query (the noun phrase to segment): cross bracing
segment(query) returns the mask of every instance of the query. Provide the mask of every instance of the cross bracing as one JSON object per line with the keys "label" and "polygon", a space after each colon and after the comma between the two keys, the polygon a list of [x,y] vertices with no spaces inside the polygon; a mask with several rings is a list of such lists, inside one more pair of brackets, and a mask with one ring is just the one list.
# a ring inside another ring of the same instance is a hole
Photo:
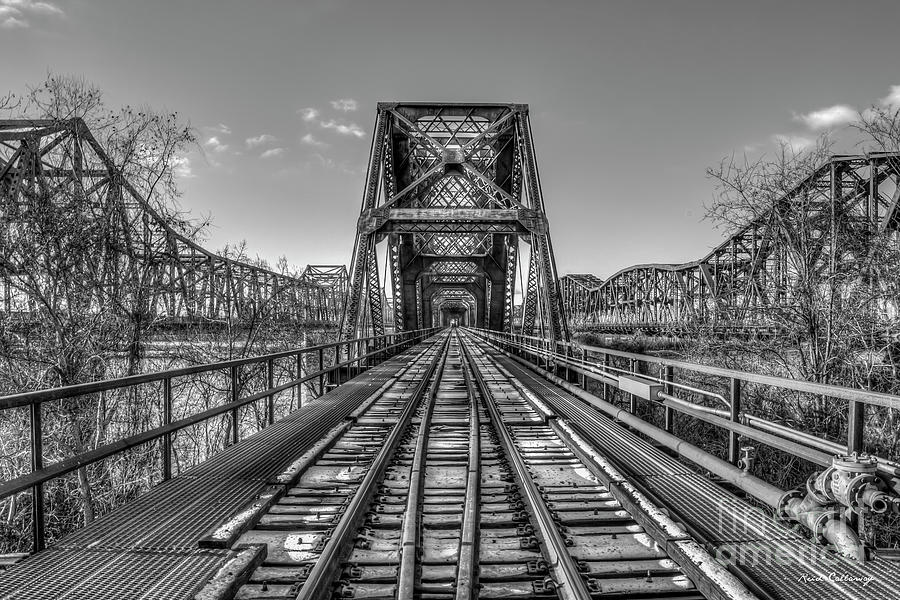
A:
{"label": "cross bracing", "polygon": [[[446,291],[462,292],[470,296],[470,324],[511,332],[517,297],[526,307],[518,328],[524,333],[541,333],[556,339],[567,339],[567,331],[526,106],[517,104],[475,104],[379,103],[357,235],[350,271],[350,291],[341,334],[348,339],[371,330],[376,336],[384,331],[383,303],[379,290],[390,290],[395,330],[402,331],[439,323]],[[380,282],[379,261],[388,262],[384,271],[390,281]]]}

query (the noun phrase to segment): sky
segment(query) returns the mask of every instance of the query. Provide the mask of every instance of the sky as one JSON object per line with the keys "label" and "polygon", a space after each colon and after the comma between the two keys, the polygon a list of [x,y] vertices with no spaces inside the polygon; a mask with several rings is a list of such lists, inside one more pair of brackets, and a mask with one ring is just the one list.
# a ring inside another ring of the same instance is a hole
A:
{"label": "sky", "polygon": [[592,272],[604,278],[628,265],[651,262],[679,263],[700,258],[721,241],[723,233],[702,217],[715,189],[704,172],[731,154],[772,152],[780,138],[801,146],[827,129],[845,127],[857,111],[878,102],[900,102],[900,48],[896,32],[900,1],[738,1],[716,0],[530,1],[329,0],[311,1],[152,0],[0,0],[0,95],[40,83],[49,72],[82,76],[100,88],[111,106],[143,105],[180,112],[198,130],[202,148],[192,152],[181,176],[181,208],[214,221],[204,245],[213,250],[245,239],[250,253],[274,262],[282,254],[294,265],[349,263],[377,101],[527,102],[559,273]]}

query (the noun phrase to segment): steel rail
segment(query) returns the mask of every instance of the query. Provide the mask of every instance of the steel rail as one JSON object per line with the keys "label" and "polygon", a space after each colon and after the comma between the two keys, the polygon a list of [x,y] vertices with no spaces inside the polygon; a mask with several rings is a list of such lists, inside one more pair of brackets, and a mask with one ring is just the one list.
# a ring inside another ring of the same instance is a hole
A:
{"label": "steel rail", "polygon": [[401,531],[400,544],[400,563],[398,575],[397,600],[403,600],[414,598],[419,534],[421,517],[419,507],[422,495],[423,481],[427,456],[427,446],[434,405],[446,363],[452,333],[448,338],[425,400],[416,441],[414,455],[409,477],[409,490],[407,496],[406,510]]}
{"label": "steel rail", "polygon": [[681,456],[704,468],[762,501],[773,508],[778,506],[784,491],[754,476],[731,464],[708,453],[668,432],[653,425],[634,415],[627,410],[614,405],[519,357],[504,350],[499,351],[513,360],[566,390],[566,391],[609,416],[671,449]]}
{"label": "steel rail", "polygon": [[[796,448],[801,448],[801,457],[819,464],[825,464],[821,454],[845,454],[851,450],[850,444],[842,444],[806,433],[746,412],[737,411],[733,414],[724,415],[718,410],[691,403],[665,393],[660,393],[661,404],[667,408],[707,421],[736,435],[743,435],[784,452],[793,453]],[[592,367],[597,365],[586,366],[582,361],[573,362],[565,355],[550,351],[543,347],[498,340],[494,332],[473,329],[474,334],[484,341],[499,344],[500,349],[512,347],[544,359],[548,362],[552,359],[583,375],[610,385],[618,386],[617,379]],[[878,472],[892,477],[900,475],[900,463],[876,455]],[[648,377],[667,386],[678,386],[669,380]],[[709,420],[706,413],[722,417],[717,420]],[[850,400],[850,412],[854,403],[865,403],[860,400]],[[663,361],[658,364],[672,368],[671,363]],[[609,350],[609,354],[630,354]],[[604,353],[603,349],[586,346],[594,350]],[[731,381],[747,381],[738,377]],[[858,391],[845,388],[837,388],[853,392]],[[818,458],[807,458],[808,453]],[[751,375],[735,371],[738,375]],[[640,358],[646,355],[632,355]],[[540,340],[529,336],[530,340]],[[742,425],[741,420],[749,425]],[[501,334],[507,337],[511,334]]]}
{"label": "steel rail", "polygon": [[[465,361],[461,361],[463,365],[463,375],[470,399],[469,424],[469,452],[467,470],[467,479],[459,549],[455,600],[471,600],[476,585],[478,553],[479,529],[478,509],[480,496],[480,485],[481,475],[480,471],[481,449],[478,398],[479,394],[466,367]],[[461,347],[462,341],[457,334]]]}
{"label": "steel rail", "polygon": [[564,540],[556,527],[553,519],[517,448],[513,439],[504,423],[491,394],[479,371],[474,366],[468,350],[462,343],[463,353],[471,373],[498,433],[501,444],[513,468],[517,483],[525,492],[525,500],[535,518],[548,562],[557,578],[557,591],[562,600],[590,600],[591,596],[577,566],[568,551]]}
{"label": "steel rail", "polygon": [[331,596],[331,583],[340,567],[341,555],[356,531],[378,482],[380,481],[402,435],[409,423],[423,394],[427,391],[429,383],[446,351],[449,340],[448,336],[438,354],[430,364],[427,371],[413,391],[396,424],[391,431],[358,488],[308,576],[306,581],[296,596],[296,600],[323,600]]}
{"label": "steel rail", "polygon": [[[669,549],[669,542],[690,539],[705,541],[693,527],[671,520],[668,516],[657,513],[657,507],[665,506],[654,497],[640,481],[625,478],[623,474],[629,470],[616,459],[604,456],[590,440],[592,436],[580,423],[569,420],[568,415],[558,413],[557,409],[541,399],[520,379],[499,363],[495,356],[486,353],[488,359],[498,371],[510,380],[516,389],[533,408],[547,418],[548,425],[582,462],[589,471],[607,486],[610,492],[662,547]],[[743,571],[738,579],[710,558],[705,566],[692,561],[681,552],[669,555],[685,573],[689,573],[703,582],[693,581],[706,593],[718,599],[755,598],[754,594],[740,585],[753,582]],[[650,507],[634,498],[628,488],[638,490],[653,502]]]}

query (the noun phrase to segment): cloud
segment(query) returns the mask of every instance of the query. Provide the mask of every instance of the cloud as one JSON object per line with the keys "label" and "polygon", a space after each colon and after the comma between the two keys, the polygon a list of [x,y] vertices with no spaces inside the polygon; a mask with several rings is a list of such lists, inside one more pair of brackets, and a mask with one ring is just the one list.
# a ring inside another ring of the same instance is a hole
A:
{"label": "cloud", "polygon": [[286,152],[286,149],[281,147],[275,147],[267,150],[260,154],[260,158],[263,159],[273,158],[281,156]]}
{"label": "cloud", "polygon": [[364,131],[359,126],[354,123],[342,123],[332,120],[320,122],[320,126],[325,129],[331,129],[342,135],[352,135],[360,138],[365,136]]}
{"label": "cloud", "polygon": [[194,177],[191,163],[189,158],[185,156],[174,156],[171,161],[171,165],[175,176],[183,178],[190,178]]}
{"label": "cloud", "polygon": [[320,113],[317,109],[311,107],[307,107],[296,111],[300,114],[304,121],[310,122],[314,120],[318,117]]}
{"label": "cloud", "polygon": [[26,7],[26,10],[29,10],[35,13],[40,13],[57,16],[64,16],[64,11],[52,3],[39,1],[40,2],[34,2],[19,0],[13,0],[11,3],[15,5],[22,5]]}
{"label": "cloud", "polygon": [[314,137],[311,133],[307,133],[301,138],[301,142],[308,145],[313,146],[325,146],[328,145]]}
{"label": "cloud", "polygon": [[881,104],[886,107],[900,109],[900,85],[892,85],[889,94],[885,97],[880,100]]}
{"label": "cloud", "polygon": [[348,98],[342,99],[333,100],[330,102],[333,108],[340,111],[344,112],[353,111],[357,110],[358,104],[356,100]]}
{"label": "cloud", "polygon": [[227,135],[233,133],[230,127],[223,123],[218,124],[213,126],[208,126],[204,128],[209,131],[223,135]]}
{"label": "cloud", "polygon": [[790,148],[794,152],[798,153],[803,151],[815,144],[815,140],[804,136],[795,135],[774,134],[772,139],[776,144]]}
{"label": "cloud", "polygon": [[794,120],[802,122],[813,131],[817,131],[851,123],[858,119],[858,114],[856,110],[847,105],[835,105],[830,107],[824,108],[800,115],[794,114]]}
{"label": "cloud", "polygon": [[0,27],[7,29],[24,28],[30,27],[30,22],[28,19],[34,17],[54,17],[61,18],[65,16],[64,11],[56,5],[49,2],[26,0],[0,0]]}
{"label": "cloud", "polygon": [[221,142],[218,137],[212,136],[203,144],[214,153],[222,153],[228,150],[229,146]]}
{"label": "cloud", "polygon": [[254,137],[247,138],[245,142],[248,148],[253,148],[259,146],[276,142],[279,139],[272,135],[264,133]]}
{"label": "cloud", "polygon": [[28,28],[29,26],[28,22],[24,21],[12,16],[4,18],[1,24],[0,22],[0,27],[7,29]]}

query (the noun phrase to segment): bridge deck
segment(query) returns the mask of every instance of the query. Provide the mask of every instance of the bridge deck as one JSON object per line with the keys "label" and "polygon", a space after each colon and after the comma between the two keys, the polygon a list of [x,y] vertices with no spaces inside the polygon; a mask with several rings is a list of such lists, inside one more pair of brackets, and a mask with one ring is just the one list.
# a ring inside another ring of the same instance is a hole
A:
{"label": "bridge deck", "polygon": [[[444,333],[370,370],[276,423],[1,574],[0,598],[329,598],[333,581],[341,580],[340,593],[368,597],[455,598],[458,589],[468,590],[468,597],[560,597],[753,598],[892,598],[900,577],[900,563],[878,560],[862,564],[838,558],[655,447],[540,375],[472,337]],[[709,553],[738,565],[744,583],[730,574]],[[415,520],[403,517],[414,506]]]}

